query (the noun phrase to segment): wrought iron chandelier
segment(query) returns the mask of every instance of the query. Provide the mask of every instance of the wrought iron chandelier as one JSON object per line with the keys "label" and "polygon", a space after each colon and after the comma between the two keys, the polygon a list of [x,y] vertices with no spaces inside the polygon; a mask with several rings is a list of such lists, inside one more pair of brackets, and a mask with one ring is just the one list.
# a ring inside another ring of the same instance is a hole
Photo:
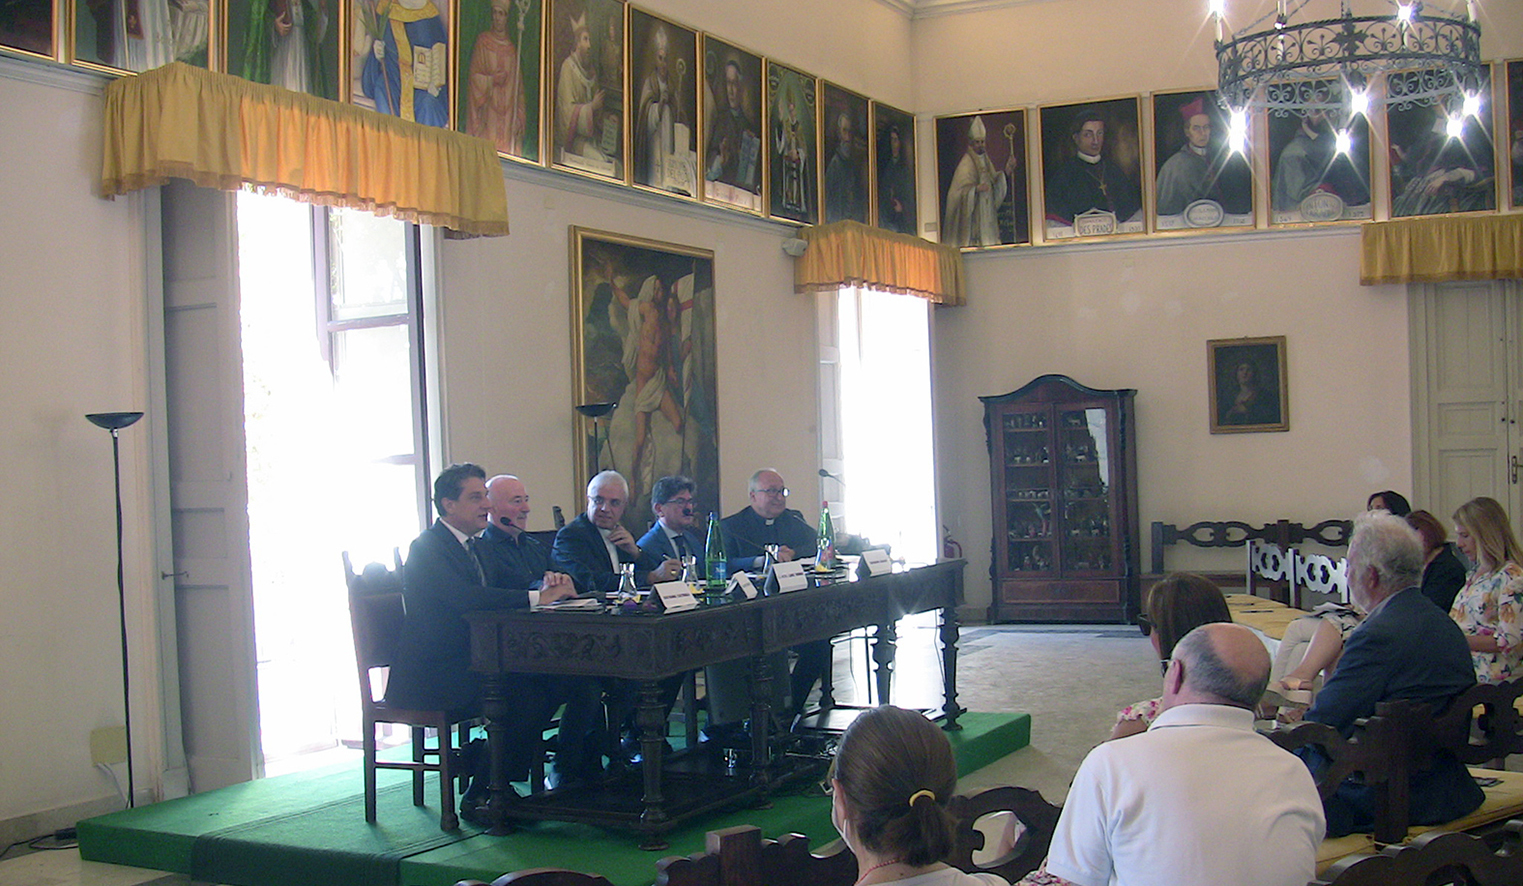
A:
{"label": "wrought iron chandelier", "polygon": [[1273,13],[1224,39],[1226,0],[1209,0],[1217,31],[1218,89],[1223,104],[1235,111],[1262,109],[1277,115],[1317,110],[1363,113],[1372,85],[1382,82],[1386,106],[1403,109],[1423,105],[1452,105],[1457,112],[1467,96],[1474,96],[1486,83],[1486,67],[1480,57],[1480,27],[1476,20],[1474,0],[1468,0],[1465,15],[1428,10],[1420,0],[1408,3],[1384,0],[1382,14],[1354,14],[1350,0],[1340,0],[1338,17],[1299,21],[1293,20],[1314,0],[1279,0]]}

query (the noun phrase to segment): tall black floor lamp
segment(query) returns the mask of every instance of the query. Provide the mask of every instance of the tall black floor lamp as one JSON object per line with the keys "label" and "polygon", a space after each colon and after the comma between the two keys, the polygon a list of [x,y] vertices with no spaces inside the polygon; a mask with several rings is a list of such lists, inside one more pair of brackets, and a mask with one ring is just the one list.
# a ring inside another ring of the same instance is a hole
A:
{"label": "tall black floor lamp", "polygon": [[129,808],[135,807],[135,790],[133,765],[129,669],[128,664],[128,639],[126,622],[123,556],[123,517],[119,447],[119,431],[137,422],[143,416],[142,412],[87,413],[86,418],[95,425],[109,431],[112,439],[116,517],[117,582],[121,636],[122,682],[123,689],[127,775],[127,804]]}

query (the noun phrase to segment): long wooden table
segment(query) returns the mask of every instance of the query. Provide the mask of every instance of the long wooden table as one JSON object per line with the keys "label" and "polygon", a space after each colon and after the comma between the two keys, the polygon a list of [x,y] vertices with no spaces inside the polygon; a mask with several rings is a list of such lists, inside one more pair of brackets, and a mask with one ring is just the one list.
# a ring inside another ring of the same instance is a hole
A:
{"label": "long wooden table", "polygon": [[[708,665],[743,658],[752,659],[752,723],[770,724],[770,671],[766,655],[864,626],[876,626],[873,649],[879,698],[889,701],[896,639],[894,623],[905,615],[940,609],[944,680],[943,729],[956,730],[963,708],[957,703],[956,670],[958,627],[956,608],[962,597],[964,560],[956,559],[862,580],[841,582],[744,602],[716,603],[675,614],[621,614],[514,610],[469,612],[473,669],[485,675],[483,701],[491,766],[491,795],[487,810],[491,833],[508,833],[508,819],[557,819],[631,828],[644,835],[647,848],[665,848],[660,836],[685,819],[746,798],[764,799],[775,773],[770,765],[752,765],[748,772],[723,777],[697,767],[687,772],[663,770],[665,727],[659,680]],[[608,798],[557,790],[520,799],[510,789],[506,773],[506,723],[513,715],[507,690],[515,675],[526,673],[626,678],[638,682],[642,763],[639,802],[629,809]],[[752,729],[752,761],[770,760],[767,729]]]}

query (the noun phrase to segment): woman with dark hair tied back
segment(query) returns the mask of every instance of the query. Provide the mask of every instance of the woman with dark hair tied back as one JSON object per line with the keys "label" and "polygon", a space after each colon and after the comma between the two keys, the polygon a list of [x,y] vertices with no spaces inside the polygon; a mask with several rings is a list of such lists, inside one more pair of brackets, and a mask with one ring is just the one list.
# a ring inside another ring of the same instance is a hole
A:
{"label": "woman with dark hair tied back", "polygon": [[859,864],[856,885],[892,883],[901,886],[1009,886],[1001,876],[983,872],[967,874],[942,862],[953,849],[953,822],[945,807],[956,787],[957,773],[951,747],[943,732],[918,712],[886,705],[865,711],[846,729],[832,764],[829,784],[832,797],[832,821]]}

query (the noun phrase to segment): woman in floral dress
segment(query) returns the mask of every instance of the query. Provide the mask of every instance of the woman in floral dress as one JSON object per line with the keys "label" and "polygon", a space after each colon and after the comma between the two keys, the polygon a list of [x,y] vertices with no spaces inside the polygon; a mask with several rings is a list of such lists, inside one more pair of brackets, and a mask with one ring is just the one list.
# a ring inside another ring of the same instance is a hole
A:
{"label": "woman in floral dress", "polygon": [[[1192,573],[1171,573],[1150,590],[1138,621],[1142,633],[1150,638],[1161,664],[1166,667],[1176,642],[1196,627],[1211,623],[1231,622],[1232,618],[1223,594],[1212,581]],[[1120,712],[1110,739],[1120,738],[1144,732],[1159,713],[1161,698],[1152,698],[1129,705]]]}
{"label": "woman in floral dress", "polygon": [[1478,497],[1462,505],[1455,513],[1457,546],[1475,565],[1457,596],[1450,614],[1467,636],[1478,680],[1484,683],[1497,683],[1523,674],[1523,565],[1523,554],[1505,511],[1497,501],[1488,497]]}

